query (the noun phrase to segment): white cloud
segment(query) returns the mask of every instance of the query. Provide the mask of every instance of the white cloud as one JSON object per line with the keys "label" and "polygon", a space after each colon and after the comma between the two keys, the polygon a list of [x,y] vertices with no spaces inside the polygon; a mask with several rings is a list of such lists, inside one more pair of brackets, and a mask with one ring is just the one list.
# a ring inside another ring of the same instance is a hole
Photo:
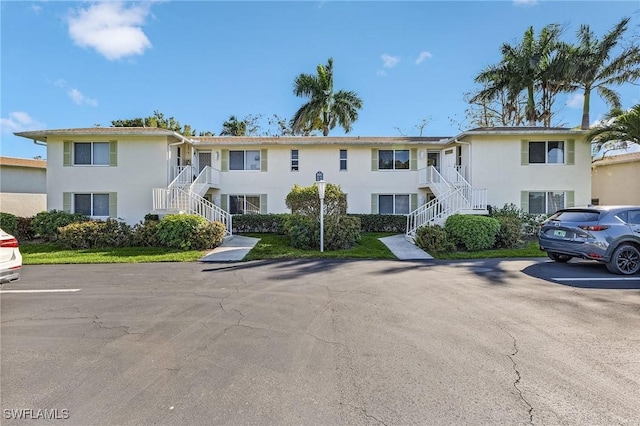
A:
{"label": "white cloud", "polygon": [[31,9],[34,13],[39,14],[41,13],[43,9],[40,5],[32,4],[31,7]]}
{"label": "white cloud", "polygon": [[415,62],[417,64],[418,64],[422,63],[425,59],[429,59],[432,58],[432,54],[430,52],[426,51],[422,51],[418,56]]}
{"label": "white cloud", "polygon": [[73,88],[67,92],[70,98],[78,105],[84,105],[97,106],[98,104],[97,100],[85,96],[82,92],[75,88]]}
{"label": "white cloud", "polygon": [[31,130],[36,130],[44,128],[45,125],[32,118],[28,113],[20,111],[10,112],[8,118],[0,118],[0,126],[2,134]]}
{"label": "white cloud", "polygon": [[536,0],[513,0],[513,4],[517,6],[533,6],[537,5],[538,1]]}
{"label": "white cloud", "polygon": [[146,49],[151,47],[151,43],[141,28],[150,12],[149,3],[138,3],[128,6],[120,1],[106,1],[92,4],[86,9],[81,8],[71,12],[67,19],[69,26],[69,34],[75,43],[82,47],[90,47],[95,49],[109,60],[116,60],[124,57],[143,54]]}
{"label": "white cloud", "polygon": [[376,72],[376,75],[381,76],[386,76],[387,74],[388,73],[384,70],[381,69]]}
{"label": "white cloud", "polygon": [[64,79],[60,78],[53,82],[54,86],[58,87],[59,88],[63,88],[66,86],[66,82]]}
{"label": "white cloud", "polygon": [[380,57],[383,61],[383,67],[386,68],[392,68],[396,66],[400,61],[400,58],[389,55],[385,53]]}
{"label": "white cloud", "polygon": [[572,95],[566,100],[566,105],[571,108],[578,109],[582,108],[584,101],[584,95],[579,93],[577,93]]}

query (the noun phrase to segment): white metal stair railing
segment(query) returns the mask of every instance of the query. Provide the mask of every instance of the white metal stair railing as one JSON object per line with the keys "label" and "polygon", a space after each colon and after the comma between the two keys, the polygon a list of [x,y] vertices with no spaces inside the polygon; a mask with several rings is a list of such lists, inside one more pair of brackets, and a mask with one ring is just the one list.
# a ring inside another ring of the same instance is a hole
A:
{"label": "white metal stair railing", "polygon": [[232,215],[200,196],[192,192],[179,188],[155,188],[153,191],[153,206],[154,210],[178,211],[190,214],[195,214],[203,217],[209,221],[215,221],[222,222],[225,226],[225,235],[232,235]]}
{"label": "white metal stair railing", "polygon": [[415,235],[416,230],[422,226],[428,225],[441,224],[445,221],[447,217],[465,208],[468,203],[461,192],[458,188],[454,188],[446,194],[439,196],[415,210],[407,215],[407,222],[406,235]]}
{"label": "white metal stair railing", "polygon": [[434,193],[437,196],[448,193],[452,188],[448,181],[442,175],[435,166],[430,166],[419,170],[419,183],[422,184],[428,185]]}
{"label": "white metal stair railing", "polygon": [[220,177],[219,175],[219,171],[209,166],[205,166],[196,178],[190,185],[189,190],[199,196],[203,196],[209,189],[213,185],[218,185]]}
{"label": "white metal stair railing", "polygon": [[193,178],[193,170],[192,166],[181,166],[177,168],[179,172],[172,182],[169,184],[168,188],[184,188],[192,184]]}

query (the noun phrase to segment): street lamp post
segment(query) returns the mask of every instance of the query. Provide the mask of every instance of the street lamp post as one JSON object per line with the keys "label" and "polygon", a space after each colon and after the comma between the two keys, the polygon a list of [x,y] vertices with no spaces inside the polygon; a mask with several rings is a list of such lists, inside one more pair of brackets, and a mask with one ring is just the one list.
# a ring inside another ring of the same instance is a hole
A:
{"label": "street lamp post", "polygon": [[323,173],[320,171],[316,173],[316,179],[317,183],[320,202],[320,251],[323,252],[324,250],[324,200],[326,185],[326,183],[323,178]]}

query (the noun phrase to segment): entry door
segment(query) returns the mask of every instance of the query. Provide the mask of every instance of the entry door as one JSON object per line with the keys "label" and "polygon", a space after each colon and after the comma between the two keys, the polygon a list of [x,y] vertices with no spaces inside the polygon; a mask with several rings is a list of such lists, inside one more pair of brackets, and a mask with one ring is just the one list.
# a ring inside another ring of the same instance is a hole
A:
{"label": "entry door", "polygon": [[199,173],[207,166],[212,166],[212,159],[211,152],[199,152],[198,157],[198,168],[199,166],[198,173]]}
{"label": "entry door", "polygon": [[457,160],[456,149],[454,148],[448,148],[444,150],[444,157],[442,163],[442,168],[441,173],[445,178],[447,180],[451,182],[457,182],[457,173],[455,173],[455,168]]}
{"label": "entry door", "polygon": [[427,166],[433,166],[436,170],[440,171],[440,152],[430,151],[428,152],[427,153]]}

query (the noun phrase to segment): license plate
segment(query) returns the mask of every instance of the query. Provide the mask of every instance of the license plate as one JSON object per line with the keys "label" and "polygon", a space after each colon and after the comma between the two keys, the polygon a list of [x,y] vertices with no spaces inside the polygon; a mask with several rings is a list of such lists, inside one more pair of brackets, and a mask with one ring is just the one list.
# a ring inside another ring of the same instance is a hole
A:
{"label": "license plate", "polygon": [[566,231],[562,230],[554,230],[553,232],[553,236],[556,237],[564,238],[566,235]]}

